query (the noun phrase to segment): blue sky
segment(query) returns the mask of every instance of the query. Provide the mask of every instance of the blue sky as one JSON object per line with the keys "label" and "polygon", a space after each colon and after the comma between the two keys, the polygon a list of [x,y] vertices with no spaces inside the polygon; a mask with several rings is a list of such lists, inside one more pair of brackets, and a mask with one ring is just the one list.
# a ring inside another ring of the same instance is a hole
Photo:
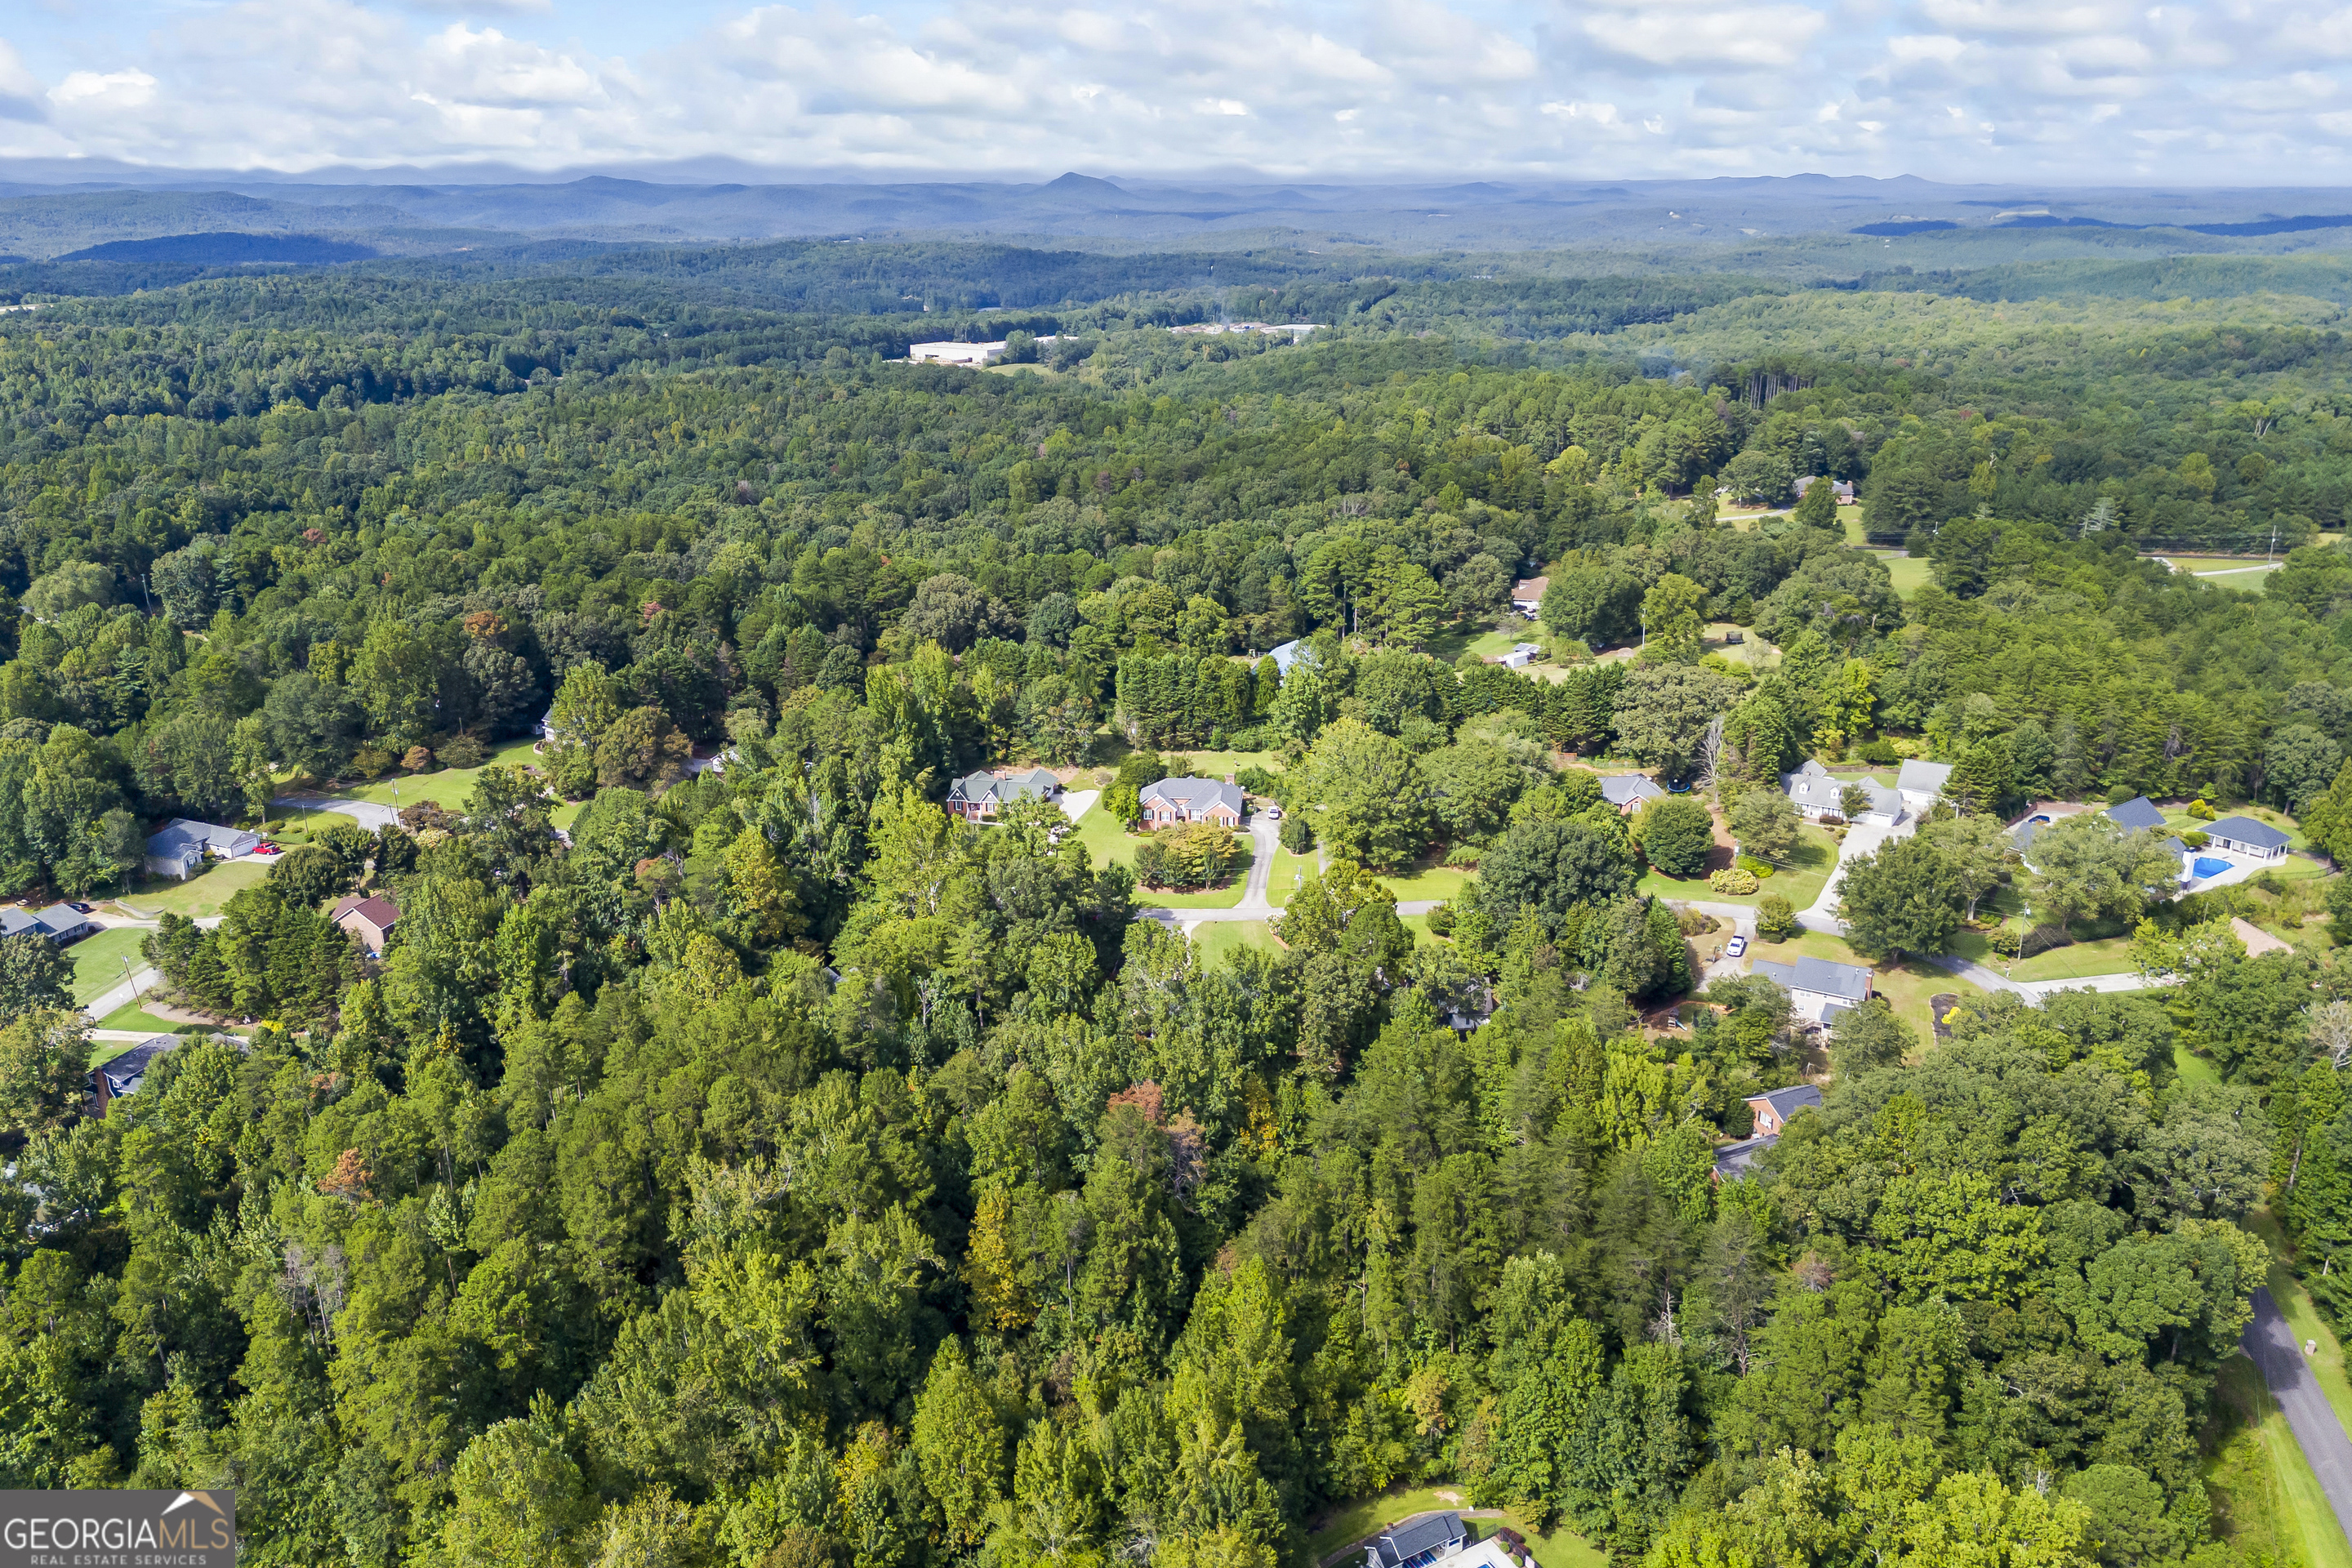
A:
{"label": "blue sky", "polygon": [[1281,178],[1378,178],[1405,175],[1601,178],[1811,172],[2081,183],[2316,185],[2347,183],[2352,151],[2352,6],[2071,0],[1570,0],[1517,5],[1423,0],[1290,5],[1147,1],[959,0],[858,6],[601,0],[129,0],[107,5],[22,0],[0,9],[0,155],[109,158],[168,167],[299,170],[488,162],[545,170],[722,157],[790,172],[1003,175],[1257,170]]}

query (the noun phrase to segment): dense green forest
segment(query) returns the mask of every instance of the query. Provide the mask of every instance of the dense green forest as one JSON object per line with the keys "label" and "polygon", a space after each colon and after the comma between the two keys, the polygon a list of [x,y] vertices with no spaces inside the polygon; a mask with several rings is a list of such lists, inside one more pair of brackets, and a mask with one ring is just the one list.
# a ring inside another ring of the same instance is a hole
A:
{"label": "dense green forest", "polygon": [[[2164,989],[1983,1003],[1935,1039],[1874,1004],[1811,1039],[1768,981],[1717,979],[1688,1030],[1643,1015],[1698,987],[1687,925],[1645,881],[1705,853],[1708,813],[1682,800],[1622,817],[1569,756],[1624,758],[1707,795],[1769,860],[1780,773],[1810,757],[1951,761],[1959,819],[1922,832],[1899,918],[1853,918],[1855,952],[1933,952],[1988,889],[1981,833],[2031,800],[2202,799],[2291,812],[2316,847],[2352,853],[2352,389],[2315,300],[2000,307],[1919,291],[1437,279],[1328,295],[1308,340],[1166,331],[1219,301],[1108,269],[1095,300],[1043,287],[1009,315],[956,295],[926,320],[823,291],[983,265],[919,253],[793,281],[799,247],[761,247],[723,289],[680,279],[688,257],[520,276],[434,265],[214,280],[0,315],[0,892],[43,901],[137,889],[147,832],[172,816],[257,822],[286,790],[478,769],[467,792],[373,829],[318,824],[211,923],[166,913],[146,946],[171,998],[257,1027],[188,1037],[100,1119],[85,1113],[91,1040],[40,937],[0,937],[0,1127],[9,1142],[0,1479],[12,1486],[233,1484],[254,1563],[1300,1565],[1332,1508],[1423,1482],[1653,1565],[2284,1563],[2213,1467],[2230,1358],[2270,1260],[2253,1211],[2285,1226],[2323,1311],[2352,1314],[2331,1260],[2352,1236],[2351,976],[2318,940],[2249,959],[2216,896],[2151,907],[2129,866],[2072,912],[2137,920]],[[971,825],[941,808],[959,775],[1013,763],[1088,771],[1108,811],[1195,752],[1243,754],[1304,868],[1271,942],[1215,955],[1137,911],[1151,889],[1044,803]],[[1715,1145],[1750,1131],[1749,1094],[1828,1078],[1827,1097],[1741,1180],[1714,1180]],[[1034,363],[987,373],[888,363],[913,336],[1050,331]],[[1543,679],[1465,652],[1545,573]],[[2250,593],[2174,572],[2150,550],[2274,545],[2285,564]],[[401,920],[380,960],[360,952],[325,910],[358,888],[391,894]],[[1856,548],[1812,474],[1856,480],[1868,531],[1927,564],[1901,594],[1885,553]],[[1408,923],[1382,877],[1413,865],[1475,868],[1437,914]],[[1314,284],[1270,280],[1233,314],[1315,310]],[[1729,622],[1772,658],[1706,651],[1702,628]]]}

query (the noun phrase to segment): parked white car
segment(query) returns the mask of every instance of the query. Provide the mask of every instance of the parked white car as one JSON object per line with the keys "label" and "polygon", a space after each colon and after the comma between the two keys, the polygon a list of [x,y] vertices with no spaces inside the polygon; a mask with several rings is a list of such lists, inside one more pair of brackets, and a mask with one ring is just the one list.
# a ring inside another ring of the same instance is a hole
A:
{"label": "parked white car", "polygon": [[1748,948],[1748,939],[1743,935],[1734,935],[1729,939],[1725,950],[1727,957],[1736,958],[1743,956]]}

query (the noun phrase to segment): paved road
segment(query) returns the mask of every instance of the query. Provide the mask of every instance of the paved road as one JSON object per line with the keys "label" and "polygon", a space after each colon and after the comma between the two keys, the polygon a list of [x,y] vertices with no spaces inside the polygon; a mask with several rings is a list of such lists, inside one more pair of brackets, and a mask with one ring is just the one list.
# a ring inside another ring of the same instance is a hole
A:
{"label": "paved road", "polygon": [[101,1020],[113,1012],[126,1005],[138,996],[149,994],[161,983],[162,977],[156,968],[147,967],[137,971],[131,979],[113,987],[85,1004],[82,1010],[93,1018]]}
{"label": "paved road", "polygon": [[1926,961],[1988,992],[2007,992],[2020,996],[2031,1005],[2039,1005],[2053,993],[2070,990],[2087,990],[2104,993],[2126,992],[2147,988],[2149,981],[2135,972],[2042,981],[2014,982],[1989,966],[1950,955],[1933,955]]}
{"label": "paved road", "polygon": [[1874,852],[1888,840],[1909,836],[1916,825],[1907,819],[1904,824],[1892,826],[1852,823],[1840,847],[1838,860],[1812,906],[1797,913],[1798,923],[1805,929],[1842,936],[1845,928],[1838,917],[1839,889],[1848,862],[1859,856]]}
{"label": "paved road", "polygon": [[2352,1540],[2352,1442],[2306,1364],[2301,1349],[2265,1287],[2252,1292],[2253,1319],[2242,1336],[2242,1346],[2261,1371],[2271,1394],[2284,1413],[2297,1442],[2334,1510],[2340,1529]]}
{"label": "paved road", "polygon": [[352,816],[362,827],[373,832],[398,823],[397,808],[374,803],[340,797],[303,795],[291,795],[273,799],[271,805],[339,813]]}

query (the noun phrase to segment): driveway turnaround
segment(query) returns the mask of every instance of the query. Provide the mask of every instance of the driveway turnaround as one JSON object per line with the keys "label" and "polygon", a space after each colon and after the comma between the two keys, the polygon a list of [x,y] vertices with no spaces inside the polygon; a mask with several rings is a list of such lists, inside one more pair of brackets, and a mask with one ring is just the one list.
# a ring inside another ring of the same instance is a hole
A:
{"label": "driveway turnaround", "polygon": [[2269,1391],[2285,1415],[2297,1443],[2332,1507],[2338,1525],[2352,1539],[2352,1443],[2305,1362],[2302,1350],[2265,1287],[2252,1291],[2253,1319],[2242,1336],[2242,1346],[2260,1369]]}

